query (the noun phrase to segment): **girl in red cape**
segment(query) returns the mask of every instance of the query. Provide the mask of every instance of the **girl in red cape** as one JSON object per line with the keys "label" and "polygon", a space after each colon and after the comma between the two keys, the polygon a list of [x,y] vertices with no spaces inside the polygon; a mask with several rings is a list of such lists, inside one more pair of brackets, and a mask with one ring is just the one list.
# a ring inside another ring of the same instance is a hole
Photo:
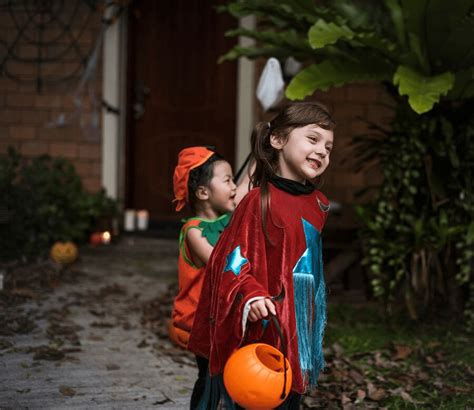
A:
{"label": "girl in red cape", "polygon": [[[283,350],[276,329],[265,320],[270,313],[278,316],[285,338],[287,356],[293,372],[293,382],[290,395],[279,408],[298,409],[302,393],[316,384],[319,373],[324,366],[322,342],[326,319],[326,293],[321,254],[321,235],[329,210],[329,201],[315,186],[316,181],[329,165],[335,124],[327,109],[319,103],[304,102],[288,105],[268,123],[258,123],[252,135],[252,156],[255,163],[251,180],[253,188],[241,202],[235,211],[228,226],[221,236],[208,262],[201,295],[190,337],[188,348],[198,355],[209,358],[209,370],[211,376],[221,376],[227,360],[234,350],[246,344],[257,342],[267,343]],[[211,388],[211,382],[199,408],[214,408],[217,404]],[[220,378],[210,377],[210,381]]]}

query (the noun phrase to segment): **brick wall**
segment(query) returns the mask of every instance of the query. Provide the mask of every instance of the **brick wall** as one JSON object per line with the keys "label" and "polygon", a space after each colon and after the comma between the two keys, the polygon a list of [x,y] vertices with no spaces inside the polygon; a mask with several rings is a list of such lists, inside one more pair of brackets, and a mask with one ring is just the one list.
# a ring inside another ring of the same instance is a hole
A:
{"label": "brick wall", "polygon": [[[79,77],[70,82],[46,87],[40,94],[33,83],[19,83],[0,75],[0,154],[5,153],[8,146],[13,146],[24,156],[28,158],[44,154],[48,154],[54,157],[65,157],[73,162],[87,190],[95,191],[101,188],[101,152],[100,129],[95,133],[91,134],[88,129],[80,127],[78,119],[71,120],[66,126],[59,128],[50,126],[61,114],[67,118],[73,115],[75,111],[73,95],[78,83]],[[83,9],[83,13],[75,18],[78,23],[84,22],[85,18],[89,18],[87,28],[79,37],[78,44],[82,51],[91,50],[97,36],[101,18],[97,13],[88,17],[88,10]],[[8,12],[0,10],[0,39],[9,41],[14,38],[18,31]],[[35,64],[17,64],[8,66],[11,71],[25,79],[36,74]],[[37,49],[20,41],[15,50],[23,57],[36,57]],[[43,66],[47,73],[56,74],[70,70],[68,63]],[[98,78],[95,83],[96,95],[99,102],[101,98],[101,68],[100,63],[97,69]],[[85,119],[90,113],[90,104],[84,100],[85,109],[81,118]],[[64,46],[67,36],[55,42],[58,49]],[[44,36],[48,39],[48,28],[55,31],[54,25],[47,26]],[[73,35],[77,35],[73,24]],[[22,19],[21,12],[17,17]],[[54,45],[50,45],[52,53]]]}

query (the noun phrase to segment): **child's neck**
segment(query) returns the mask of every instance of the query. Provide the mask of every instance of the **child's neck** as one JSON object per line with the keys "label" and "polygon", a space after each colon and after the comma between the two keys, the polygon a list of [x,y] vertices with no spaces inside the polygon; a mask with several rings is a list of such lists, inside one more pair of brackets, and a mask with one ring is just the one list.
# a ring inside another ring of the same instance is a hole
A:
{"label": "child's neck", "polygon": [[216,211],[209,205],[205,204],[206,205],[202,204],[204,205],[196,210],[196,216],[200,218],[213,220],[211,219],[216,219],[221,216],[221,213],[220,213]]}

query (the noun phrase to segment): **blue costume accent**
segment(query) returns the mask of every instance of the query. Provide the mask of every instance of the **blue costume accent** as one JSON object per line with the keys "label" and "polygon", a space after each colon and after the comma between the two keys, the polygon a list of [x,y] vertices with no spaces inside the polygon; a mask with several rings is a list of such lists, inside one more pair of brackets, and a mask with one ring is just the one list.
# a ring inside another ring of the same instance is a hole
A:
{"label": "blue costume accent", "polygon": [[224,272],[231,271],[237,276],[240,274],[242,266],[249,262],[248,261],[245,257],[242,256],[240,246],[238,246],[227,256],[226,261],[226,265],[224,269]]}
{"label": "blue costume accent", "polygon": [[322,243],[320,234],[316,228],[303,218],[301,218],[307,247],[293,269],[293,276],[296,320],[298,339],[299,360],[302,371],[309,379],[310,384],[315,385],[320,371],[324,366],[324,359],[322,349],[322,342],[326,320],[326,294],[322,258]]}

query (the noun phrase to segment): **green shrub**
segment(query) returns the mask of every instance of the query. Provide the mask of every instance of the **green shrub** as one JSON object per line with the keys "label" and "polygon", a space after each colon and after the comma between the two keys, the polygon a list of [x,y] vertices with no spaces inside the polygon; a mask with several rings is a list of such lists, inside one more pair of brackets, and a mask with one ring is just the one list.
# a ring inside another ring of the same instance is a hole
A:
{"label": "green shrub", "polygon": [[103,219],[110,219],[117,215],[117,203],[106,196],[105,192],[89,193],[85,191],[73,165],[63,158],[52,158],[46,154],[29,161],[25,160],[14,149],[10,148],[7,155],[0,157],[0,207],[3,217],[0,221],[0,260],[32,260],[46,256],[52,243],[58,240],[71,240],[77,243],[84,242],[92,229]]}
{"label": "green shrub", "polygon": [[361,166],[377,159],[384,178],[373,203],[357,208],[365,226],[360,233],[366,250],[364,262],[370,274],[375,295],[384,298],[388,307],[402,306],[404,301],[412,320],[443,312],[448,316],[457,313],[464,307],[467,318],[471,324],[473,294],[468,287],[472,279],[474,232],[474,129],[474,101],[468,99],[462,104],[444,104],[423,115],[417,115],[405,105],[398,105],[390,131],[384,132],[378,127],[378,132],[356,138],[356,156]]}

